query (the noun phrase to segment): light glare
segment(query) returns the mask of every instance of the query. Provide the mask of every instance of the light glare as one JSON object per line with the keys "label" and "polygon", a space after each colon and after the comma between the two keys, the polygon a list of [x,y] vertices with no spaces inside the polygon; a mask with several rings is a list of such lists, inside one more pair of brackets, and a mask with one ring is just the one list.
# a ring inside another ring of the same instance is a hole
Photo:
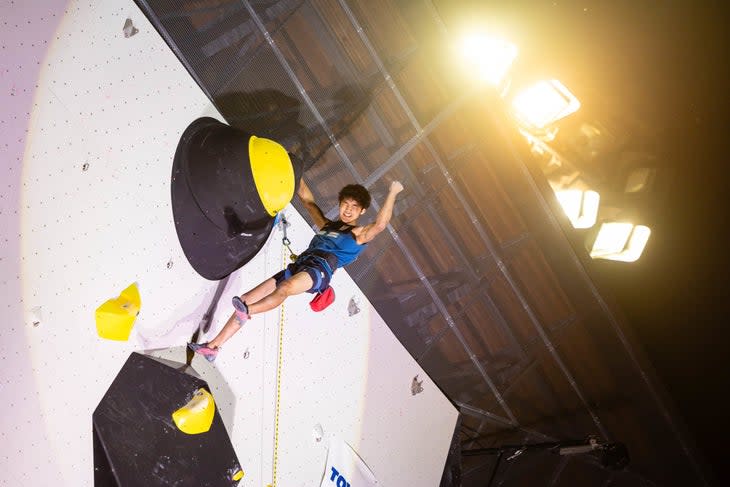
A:
{"label": "light glare", "polygon": [[481,79],[495,86],[499,86],[517,55],[518,51],[516,46],[500,39],[492,38],[482,34],[472,34],[463,39],[461,49],[463,57],[469,62],[472,73],[476,75]]}
{"label": "light glare", "polygon": [[597,192],[590,190],[584,191],[576,189],[570,190],[559,190],[555,193],[558,200],[574,228],[583,229],[592,227],[596,222],[600,200],[600,196]]}
{"label": "light glare", "polygon": [[580,108],[580,102],[563,84],[556,80],[539,82],[515,96],[512,104],[515,115],[521,123],[535,129],[541,129],[568,115],[572,114]]}
{"label": "light glare", "polygon": [[651,232],[648,227],[641,225],[634,225],[630,223],[616,222],[607,222],[602,225],[597,236],[590,254],[591,258],[597,258],[629,262],[634,262],[640,257],[648,241]]}

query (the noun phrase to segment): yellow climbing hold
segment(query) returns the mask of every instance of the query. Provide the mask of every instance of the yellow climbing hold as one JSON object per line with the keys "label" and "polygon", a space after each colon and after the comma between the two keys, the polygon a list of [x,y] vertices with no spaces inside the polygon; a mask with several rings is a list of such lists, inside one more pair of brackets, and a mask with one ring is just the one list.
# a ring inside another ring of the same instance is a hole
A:
{"label": "yellow climbing hold", "polygon": [[141,307],[141,298],[135,282],[128,287],[116,298],[107,301],[97,308],[95,313],[97,333],[100,337],[111,340],[126,341],[129,337],[132,328]]}
{"label": "yellow climbing hold", "polygon": [[234,481],[238,481],[243,478],[244,474],[244,472],[243,471],[239,469],[232,477],[233,482]]}
{"label": "yellow climbing hold", "polygon": [[190,434],[200,434],[208,431],[211,427],[215,412],[215,404],[212,396],[207,390],[200,388],[194,393],[193,397],[186,405],[175,411],[172,415],[173,420],[178,428],[185,433]]}
{"label": "yellow climbing hold", "polygon": [[249,140],[249,159],[254,182],[261,201],[268,214],[273,217],[290,202],[294,194],[295,183],[294,178],[294,170],[288,153],[285,148],[273,140],[251,136]]}

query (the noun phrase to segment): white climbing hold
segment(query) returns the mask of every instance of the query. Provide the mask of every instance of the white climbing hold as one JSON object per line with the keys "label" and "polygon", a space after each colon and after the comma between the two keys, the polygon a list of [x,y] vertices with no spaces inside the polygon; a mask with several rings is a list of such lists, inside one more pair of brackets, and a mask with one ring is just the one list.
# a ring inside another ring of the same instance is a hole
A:
{"label": "white climbing hold", "polygon": [[37,306],[32,308],[26,312],[26,322],[34,327],[38,327],[42,322],[42,306]]}
{"label": "white climbing hold", "polygon": [[313,432],[314,441],[320,443],[323,437],[323,429],[321,425],[317,423],[314,427]]}

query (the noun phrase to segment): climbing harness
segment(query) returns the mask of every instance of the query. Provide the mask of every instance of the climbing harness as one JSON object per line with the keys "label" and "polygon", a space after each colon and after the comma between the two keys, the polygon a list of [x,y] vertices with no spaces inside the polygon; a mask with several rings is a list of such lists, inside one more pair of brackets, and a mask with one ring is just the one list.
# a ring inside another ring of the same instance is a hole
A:
{"label": "climbing harness", "polygon": [[[318,312],[323,310],[329,306],[335,299],[334,289],[330,286],[316,293],[310,303],[311,310]],[[292,251],[290,247],[291,243],[287,236],[287,227],[290,225],[282,211],[277,216],[277,221],[281,228],[283,233],[282,244],[289,251],[291,261],[294,262],[301,256]],[[308,251],[300,255],[305,258],[318,260],[325,268],[331,278],[336,268],[336,258],[334,264],[327,256],[315,251]],[[284,268],[287,269],[286,260],[284,257]]]}

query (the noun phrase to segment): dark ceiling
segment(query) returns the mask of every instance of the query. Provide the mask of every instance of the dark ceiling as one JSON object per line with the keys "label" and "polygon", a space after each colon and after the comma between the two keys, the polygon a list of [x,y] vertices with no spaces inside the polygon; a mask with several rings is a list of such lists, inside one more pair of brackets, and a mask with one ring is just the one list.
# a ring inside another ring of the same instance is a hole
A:
{"label": "dark ceiling", "polygon": [[[653,107],[631,94],[634,111],[616,109],[618,95],[596,97],[619,69],[642,72],[642,65],[621,64],[612,50],[601,58],[587,45],[566,34],[564,24],[537,21],[546,12],[526,2],[524,8],[467,10],[468,2],[371,0],[193,1],[136,1],[230,125],[279,140],[305,161],[307,180],[324,211],[333,212],[339,187],[354,181],[366,185],[380,202],[391,180],[400,179],[406,187],[388,231],[371,244],[362,257],[347,269],[408,351],[462,413],[450,461],[459,466],[460,482],[446,474],[442,485],[620,485],[710,485],[708,469],[617,306],[588,273],[591,264],[558,207],[543,172],[503,108],[502,100],[487,88],[470,83],[458,70],[448,47],[468,15],[505,19],[506,31],[523,49],[520,68],[525,76],[546,74],[578,87],[589,117],[604,119],[621,141],[613,150],[657,151],[656,131],[672,129],[644,122]],[[504,445],[547,444],[590,437],[627,446],[631,460],[627,468],[612,469],[592,455],[560,456],[555,448],[534,448],[514,457],[514,449],[498,455]],[[538,46],[549,38],[557,54],[543,55]],[[572,8],[562,17],[572,25],[579,25],[572,17],[587,14]],[[597,32],[595,27],[578,33],[588,39]],[[609,19],[599,28],[612,29],[616,23]],[[616,42],[630,42],[616,31]]]}

